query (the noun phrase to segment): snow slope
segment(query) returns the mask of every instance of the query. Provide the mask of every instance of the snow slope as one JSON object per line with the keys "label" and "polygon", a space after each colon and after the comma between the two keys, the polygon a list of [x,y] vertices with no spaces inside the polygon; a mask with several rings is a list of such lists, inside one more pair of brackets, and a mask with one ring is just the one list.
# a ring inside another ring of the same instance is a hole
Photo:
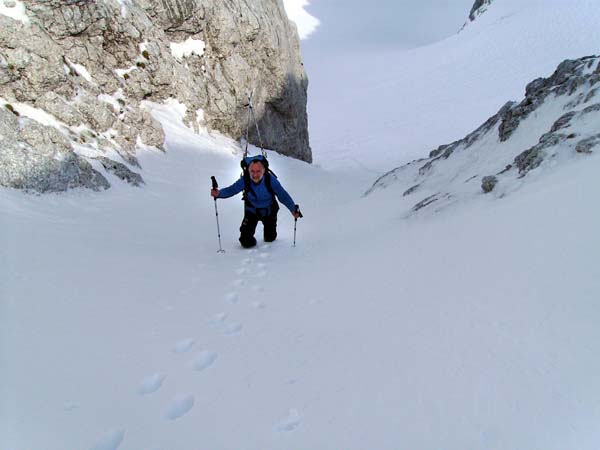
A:
{"label": "snow slope", "polygon": [[600,269],[596,261],[600,215],[593,207],[597,190],[598,154],[523,188],[520,196],[502,203],[479,200],[471,207],[425,219],[402,220],[394,206],[398,198],[384,193],[371,200],[359,197],[368,179],[351,179],[272,154],[272,164],[307,216],[298,223],[298,246],[292,248],[292,216],[281,214],[279,241],[245,252],[236,243],[241,204],[234,200],[218,202],[225,254],[218,255],[214,206],[208,195],[210,174],[222,181],[235,179],[233,142],[206,137],[194,147],[181,126],[168,130],[168,154],[148,151],[140,156],[148,184],[144,189],[118,188],[103,194],[76,192],[61,196],[28,197],[19,192],[1,191],[3,240],[1,429],[2,449],[231,449],[496,448],[595,449],[600,441],[599,317]]}
{"label": "snow slope", "polygon": [[[62,195],[34,196],[0,188],[0,449],[43,450],[332,449],[495,449],[596,450],[600,443],[600,305],[600,279],[597,196],[600,156],[595,152],[523,185],[518,194],[501,200],[482,195],[465,204],[432,215],[404,218],[405,202],[393,189],[362,197],[375,178],[372,172],[354,169],[352,147],[343,153],[338,128],[331,126],[329,141],[338,145],[336,155],[320,141],[313,148],[326,164],[319,168],[270,153],[271,166],[306,215],[298,223],[297,247],[292,247],[293,219],[281,210],[278,241],[242,251],[236,240],[243,207],[236,198],[217,202],[224,254],[218,254],[214,203],[208,194],[211,174],[224,186],[239,176],[239,145],[215,133],[197,135],[182,125],[179,110],[155,106],[154,114],[166,127],[167,153],[143,148],[138,156],[147,185],[136,190],[111,177],[113,188],[103,194],[76,190]],[[396,116],[375,115],[359,138],[388,169],[405,157],[380,144],[391,138]],[[419,105],[424,127],[446,120],[451,109],[437,89],[407,91],[407,103]],[[521,28],[529,11],[541,12],[530,4],[503,20],[492,23],[493,7],[465,30],[482,38],[513,23],[526,43],[538,42]],[[471,86],[456,88],[465,103],[477,105],[488,84],[488,67],[474,73],[455,65],[458,75],[449,69],[429,72],[429,77],[452,74],[445,86],[467,77]],[[407,142],[429,151],[435,136],[466,134],[490,114],[480,114],[472,125],[457,112],[453,122],[415,134]],[[404,62],[390,59],[386,85],[374,66],[366,75],[374,76],[371,94],[380,99],[402,85]],[[462,44],[460,35],[437,45],[457,53],[477,39]],[[417,63],[428,60],[432,46],[403,54]],[[513,97],[508,84],[499,79],[499,103]],[[554,20],[575,15],[556,4]],[[478,108],[492,112],[499,108],[492,97]],[[365,113],[388,114],[388,105],[376,110],[365,104]],[[351,92],[350,78],[332,87]],[[377,124],[391,119],[389,130]],[[596,13],[590,1],[587,16]]]}

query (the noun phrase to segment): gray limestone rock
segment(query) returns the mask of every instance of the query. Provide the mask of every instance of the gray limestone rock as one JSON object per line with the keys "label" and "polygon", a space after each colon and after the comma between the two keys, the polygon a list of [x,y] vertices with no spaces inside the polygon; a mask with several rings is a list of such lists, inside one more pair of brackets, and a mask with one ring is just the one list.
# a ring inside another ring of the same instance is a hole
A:
{"label": "gray limestone rock", "polygon": [[434,203],[440,201],[448,200],[452,198],[452,195],[449,193],[443,193],[443,194],[439,192],[435,194],[425,198],[413,206],[411,210],[413,213],[425,208]]}
{"label": "gray limestone rock", "polygon": [[19,122],[17,116],[12,112],[10,108],[6,107],[10,105],[5,105],[5,107],[0,109],[0,141],[4,147],[6,144],[13,144],[17,143],[19,136]]}
{"label": "gray limestone rock", "polygon": [[498,182],[498,181],[497,177],[493,176],[486,176],[482,178],[482,182],[481,186],[484,193],[488,193],[492,191]]}
{"label": "gray limestone rock", "polygon": [[[165,137],[162,127],[151,115],[148,111],[142,110],[134,110],[125,112],[119,121],[115,123],[114,128],[118,133],[115,139],[120,145],[123,151],[121,155],[125,154],[130,155],[125,158],[128,162],[132,163],[132,159],[135,160],[135,148],[138,137],[140,138],[143,144],[156,147],[164,151],[163,145]],[[134,164],[138,165],[136,161]]]}
{"label": "gray limestone rock", "polygon": [[95,98],[88,95],[81,95],[76,104],[79,111],[85,120],[84,123],[89,124],[90,128],[97,133],[106,131],[113,126],[116,120],[116,116],[113,111],[110,105]]}
{"label": "gray limestone rock", "polygon": [[39,193],[64,191],[71,188],[82,187],[96,190],[107,189],[110,185],[107,180],[86,161],[73,152],[68,141],[52,127],[46,127],[28,119],[19,118],[4,108],[0,108],[0,143],[1,147],[0,158],[0,185]]}
{"label": "gray limestone rock", "polygon": [[469,20],[474,21],[478,16],[482,14],[486,11],[488,6],[494,1],[492,0],[475,0],[475,2],[471,9],[470,13],[469,14]]}
{"label": "gray limestone rock", "polygon": [[[145,144],[162,149],[164,145],[164,130],[142,106],[144,99],[159,103],[174,97],[186,106],[186,125],[198,127],[196,112],[202,110],[204,125],[237,139],[246,135],[247,93],[254,91],[253,101],[264,147],[310,162],[312,157],[308,139],[306,107],[307,81],[300,54],[298,34],[287,17],[281,0],[235,0],[224,2],[213,0],[134,0],[123,2],[108,0],[23,0],[31,24],[25,24],[0,14],[0,96],[9,102],[29,104],[53,116],[61,123],[56,129],[70,140],[80,135],[83,128],[91,131],[78,138],[100,150],[115,150],[129,162],[137,164],[135,155],[138,138]],[[204,51],[181,55],[173,53],[173,46],[191,40],[204,43]],[[248,138],[252,144],[261,145],[259,135],[252,129]],[[23,142],[32,152],[49,150]],[[18,130],[16,139],[22,139],[22,133]],[[107,133],[118,133],[107,140]]]}
{"label": "gray limestone rock", "polygon": [[137,187],[145,184],[141,175],[132,171],[125,165],[121,163],[117,162],[105,157],[98,157],[94,159],[97,159],[101,163],[106,170],[112,173],[121,179],[132,185]]}
{"label": "gray limestone rock", "polygon": [[596,134],[596,135],[583,139],[577,143],[576,148],[577,153],[592,153],[592,149],[600,145],[600,134]]}
{"label": "gray limestone rock", "polygon": [[29,146],[36,149],[44,156],[60,158],[73,151],[72,145],[68,139],[54,127],[46,126],[42,125],[38,122],[27,119],[22,119],[19,124],[20,132],[20,139]]}
{"label": "gray limestone rock", "polygon": [[523,176],[528,172],[536,168],[541,164],[544,159],[544,155],[542,154],[543,146],[539,144],[523,152],[517,156],[514,160],[514,165],[519,169],[519,173]]}
{"label": "gray limestone rock", "polygon": [[577,113],[573,111],[570,111],[559,118],[552,126],[550,132],[555,132],[562,129],[567,128],[569,127],[570,123],[573,118]]}
{"label": "gray limestone rock", "polygon": [[[570,111],[559,118],[552,126],[549,132],[542,135],[538,143],[531,148],[526,150],[517,156],[514,160],[514,164],[519,169],[519,173],[522,177],[531,170],[539,166],[544,160],[548,156],[544,149],[556,146],[568,140],[578,137],[578,133],[564,134],[565,130],[571,127],[572,123],[577,120],[579,121],[584,120],[594,113],[600,112],[600,103],[589,106],[580,111]],[[599,143],[599,133],[591,136],[587,136],[580,140],[575,146],[576,153],[591,153],[591,149]],[[597,121],[597,118],[591,118],[590,121]]]}
{"label": "gray limestone rock", "polygon": [[439,198],[440,192],[435,194],[427,197],[417,203],[413,206],[412,211],[415,212],[439,200]]}
{"label": "gray limestone rock", "polygon": [[403,196],[407,196],[412,194],[417,191],[420,185],[421,184],[418,184],[411,187],[405,191],[403,192]]}
{"label": "gray limestone rock", "polygon": [[[597,58],[589,56],[576,60],[566,60],[559,65],[554,73],[548,78],[538,78],[527,85],[524,100],[519,104],[506,112],[499,127],[500,141],[507,141],[523,120],[544,103],[549,96],[573,95],[580,87],[587,85],[592,86],[600,82],[589,70],[589,63],[597,63]],[[568,105],[572,108],[591,99],[588,95],[582,95]],[[560,122],[557,126],[561,126]]]}
{"label": "gray limestone rock", "polygon": [[75,127],[86,122],[85,118],[81,111],[77,109],[77,107],[69,103],[64,97],[60,96],[54,92],[47,92],[36,99],[35,106],[49,113],[67,125]]}

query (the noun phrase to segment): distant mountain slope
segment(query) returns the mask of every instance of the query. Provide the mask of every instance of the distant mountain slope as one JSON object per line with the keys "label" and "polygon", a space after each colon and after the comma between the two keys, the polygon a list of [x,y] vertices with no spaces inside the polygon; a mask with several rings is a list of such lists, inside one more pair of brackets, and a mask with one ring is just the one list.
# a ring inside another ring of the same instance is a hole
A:
{"label": "distant mountain slope", "polygon": [[383,189],[392,187],[401,191],[403,196],[413,198],[412,213],[426,208],[437,210],[459,201],[490,192],[499,197],[505,196],[519,188],[523,182],[528,180],[532,171],[541,172],[545,169],[571,160],[585,158],[588,154],[600,150],[600,57],[592,56],[574,60],[565,60],[549,78],[538,78],[527,85],[525,99],[519,103],[509,102],[477,129],[462,139],[447,145],[443,145],[430,153],[429,158],[417,160],[388,172],[377,180],[367,194]]}

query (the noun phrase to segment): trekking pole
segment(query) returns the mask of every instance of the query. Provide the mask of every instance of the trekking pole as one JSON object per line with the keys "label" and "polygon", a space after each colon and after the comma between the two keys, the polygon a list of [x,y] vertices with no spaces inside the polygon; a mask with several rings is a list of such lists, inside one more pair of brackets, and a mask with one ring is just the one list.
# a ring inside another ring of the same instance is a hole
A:
{"label": "trekking pole", "polygon": [[247,157],[248,152],[249,134],[250,127],[252,118],[255,126],[256,133],[258,137],[260,143],[261,151],[261,155],[266,158],[266,152],[263,143],[262,138],[254,110],[252,101],[254,92],[253,89],[248,95],[248,105],[247,103],[248,110],[248,114],[246,134],[246,141],[244,153],[244,158]]}
{"label": "trekking pole", "polygon": [[[215,197],[214,199],[215,210],[216,216],[217,228],[218,232],[219,248],[218,253],[222,253],[226,252],[222,249],[221,242],[220,229],[218,215],[217,203],[217,199]],[[212,188],[214,189],[218,189],[218,184],[216,180],[215,176],[211,176],[212,184]]]}
{"label": "trekking pole", "polygon": [[[293,245],[295,248],[296,244],[296,238],[297,222],[298,218],[296,217],[295,216],[294,229],[294,238]],[[295,206],[295,213],[299,213],[299,217],[302,218],[303,216],[301,212],[300,211],[299,206],[297,203]]]}
{"label": "trekking pole", "polygon": [[264,149],[264,147],[257,120],[255,115],[253,106],[250,99],[250,112],[255,125],[256,132],[259,139],[261,150],[261,155],[266,158],[266,152]]}
{"label": "trekking pole", "polygon": [[250,123],[252,115],[252,99],[254,91],[253,89],[248,95],[248,116],[247,123],[246,136],[246,140],[244,154],[244,158],[247,157],[248,151],[249,135]]}

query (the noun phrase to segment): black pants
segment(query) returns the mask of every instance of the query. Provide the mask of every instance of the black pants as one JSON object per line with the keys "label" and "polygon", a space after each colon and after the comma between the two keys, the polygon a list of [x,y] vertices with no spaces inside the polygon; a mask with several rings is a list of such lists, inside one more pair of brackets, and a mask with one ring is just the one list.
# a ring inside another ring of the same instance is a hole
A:
{"label": "black pants", "polygon": [[257,243],[257,242],[254,236],[258,222],[262,222],[263,226],[263,236],[265,242],[271,242],[275,240],[277,236],[277,213],[279,208],[274,207],[265,215],[261,215],[259,210],[256,214],[246,210],[243,221],[240,227],[240,236],[239,241],[244,248],[254,247]]}

